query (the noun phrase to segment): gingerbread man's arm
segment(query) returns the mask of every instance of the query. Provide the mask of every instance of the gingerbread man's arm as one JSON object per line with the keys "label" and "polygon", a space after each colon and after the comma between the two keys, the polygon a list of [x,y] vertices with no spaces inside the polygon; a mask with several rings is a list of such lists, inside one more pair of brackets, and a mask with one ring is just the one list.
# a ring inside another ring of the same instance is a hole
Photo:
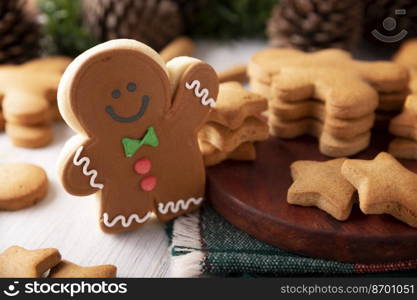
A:
{"label": "gingerbread man's arm", "polygon": [[371,85],[381,92],[389,93],[393,91],[399,91],[407,89],[409,80],[409,71],[404,67],[400,65],[390,62],[378,61],[380,62],[371,62],[357,61],[354,65],[356,69],[360,72],[364,79],[371,83]]}
{"label": "gingerbread man's arm", "polygon": [[67,192],[73,195],[80,196],[85,196],[93,194],[104,188],[104,185],[101,180],[99,172],[95,167],[92,160],[93,152],[92,145],[94,144],[90,142],[83,142],[81,136],[75,136],[67,142],[59,160],[59,174],[63,185]]}
{"label": "gingerbread man's arm", "polygon": [[177,87],[174,94],[172,107],[168,115],[173,121],[186,123],[189,127],[198,129],[206,121],[210,109],[216,105],[216,100],[219,89],[219,83],[217,74],[211,66],[199,60],[188,58],[177,58],[168,63],[167,65],[171,72],[171,76],[176,77],[173,84]]}

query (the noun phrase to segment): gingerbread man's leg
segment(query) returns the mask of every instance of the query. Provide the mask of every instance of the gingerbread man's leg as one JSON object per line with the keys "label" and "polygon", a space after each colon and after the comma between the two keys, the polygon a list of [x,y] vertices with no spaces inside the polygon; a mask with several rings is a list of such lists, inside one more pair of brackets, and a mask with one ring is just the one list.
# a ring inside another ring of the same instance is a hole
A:
{"label": "gingerbread man's leg", "polygon": [[112,186],[110,185],[104,189],[99,196],[101,202],[100,207],[100,226],[103,231],[107,233],[115,233],[134,230],[142,226],[152,218],[153,214],[153,208],[152,195],[151,193],[136,191],[132,189],[130,190],[131,186]]}
{"label": "gingerbread man's leg", "polygon": [[[168,147],[165,149],[161,149],[163,153],[170,153],[170,155],[161,156],[158,160],[158,169],[162,170],[158,176],[158,186],[155,192],[156,198],[155,197],[154,210],[159,220],[163,221],[167,221],[180,215],[191,212],[199,207],[203,201],[205,189],[205,170],[201,153],[198,147],[196,137],[192,138],[189,134],[183,133],[176,129],[165,143],[161,143],[160,147]],[[177,145],[174,152],[168,145]]]}
{"label": "gingerbread man's leg", "polygon": [[[154,207],[155,212],[159,220],[163,221],[167,221],[180,215],[191,212],[199,207],[203,201],[205,189],[205,170],[201,154],[195,142],[189,140],[185,142],[187,146],[180,150],[174,152],[172,157],[166,156],[159,159],[160,166],[164,166],[165,171],[159,172],[158,181],[158,187],[155,194],[156,195]],[[180,133],[172,137],[173,140],[168,144],[175,144],[174,138],[182,139]]]}
{"label": "gingerbread man's leg", "polygon": [[182,161],[178,161],[178,166],[172,165],[177,170],[185,170],[170,179],[166,179],[174,185],[168,187],[155,201],[155,212],[159,220],[164,222],[172,219],[178,216],[194,211],[201,205],[204,200],[205,184],[205,169],[193,169],[191,165],[189,167],[185,166],[179,166]]}

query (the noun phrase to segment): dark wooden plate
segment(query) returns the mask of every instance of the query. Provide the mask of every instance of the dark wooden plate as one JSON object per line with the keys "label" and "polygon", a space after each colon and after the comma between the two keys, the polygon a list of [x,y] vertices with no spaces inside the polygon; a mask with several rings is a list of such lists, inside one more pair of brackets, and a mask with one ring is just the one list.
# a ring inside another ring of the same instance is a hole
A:
{"label": "dark wooden plate", "polygon": [[[293,140],[270,139],[257,145],[257,160],[253,162],[236,162],[230,161],[208,169],[208,198],[214,208],[230,222],[239,228],[260,240],[285,250],[307,256],[353,263],[384,263],[417,258],[417,231],[388,215],[364,215],[356,205],[348,221],[339,222],[317,208],[307,208],[290,205],[286,203],[287,191],[292,183],[289,166],[293,162],[299,160],[314,160],[321,161],[330,159],[319,153],[316,140],[309,136]],[[378,153],[387,149],[391,136],[379,133],[374,135],[371,147],[364,152],[355,158],[373,159]],[[417,172],[417,161],[404,160],[400,161],[410,170]]]}

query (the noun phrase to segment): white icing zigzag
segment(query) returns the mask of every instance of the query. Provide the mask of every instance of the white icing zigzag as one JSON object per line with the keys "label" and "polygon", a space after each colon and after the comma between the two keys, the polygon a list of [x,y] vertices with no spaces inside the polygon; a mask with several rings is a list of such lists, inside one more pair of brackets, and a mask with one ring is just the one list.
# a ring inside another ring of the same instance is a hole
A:
{"label": "white icing zigzag", "polygon": [[[127,218],[121,214],[117,216],[111,221],[108,219],[110,218],[108,213],[103,213],[103,223],[108,227],[113,227],[120,222],[122,226],[126,228],[131,226],[133,222],[140,224],[144,223],[150,219],[152,215],[152,212],[148,212],[145,216],[141,218],[136,214],[132,214]],[[191,198],[187,201],[181,200],[174,202],[172,201],[165,204],[159,203],[158,207],[158,211],[162,214],[174,213],[174,214],[181,210],[187,210],[191,204],[200,205],[203,200],[202,196],[201,198]]]}
{"label": "white icing zigzag", "polygon": [[94,188],[101,189],[105,188],[103,184],[97,183],[95,181],[98,174],[98,172],[94,169],[88,170],[91,160],[87,157],[82,157],[80,160],[80,156],[82,152],[84,147],[82,146],[80,147],[79,147],[75,154],[73,161],[74,166],[79,166],[83,165],[82,170],[83,174],[88,177],[90,177],[90,186]]}
{"label": "white icing zigzag", "polygon": [[200,205],[203,200],[202,196],[201,198],[191,198],[186,201],[182,200],[175,202],[172,201],[164,204],[163,203],[159,203],[158,207],[158,211],[162,214],[166,214],[170,212],[175,214],[176,213],[180,210],[187,210],[191,204],[198,205]]}
{"label": "white icing zigzag", "polygon": [[187,82],[185,85],[188,90],[194,90],[196,97],[201,98],[201,103],[206,106],[208,105],[213,108],[216,106],[216,101],[212,98],[208,98],[209,96],[209,90],[205,88],[200,90],[201,86],[201,84],[199,80],[194,80],[191,84]]}
{"label": "white icing zigzag", "polygon": [[134,222],[139,223],[139,224],[144,223],[150,219],[152,215],[152,212],[148,212],[143,218],[140,218],[137,214],[133,214],[131,215],[127,218],[122,215],[117,216],[111,221],[109,221],[109,214],[105,213],[103,215],[103,222],[107,227],[111,227],[115,226],[118,222],[120,222],[122,226],[126,228],[132,226],[130,225]]}

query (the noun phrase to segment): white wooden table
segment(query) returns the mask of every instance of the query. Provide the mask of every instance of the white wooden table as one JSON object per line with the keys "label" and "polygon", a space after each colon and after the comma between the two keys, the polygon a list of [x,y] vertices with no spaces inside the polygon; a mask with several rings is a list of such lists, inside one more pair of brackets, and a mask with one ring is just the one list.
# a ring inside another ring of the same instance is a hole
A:
{"label": "white wooden table", "polygon": [[[31,150],[13,147],[4,133],[0,133],[0,163],[7,162],[29,162],[41,166],[47,171],[50,182],[50,190],[47,198],[34,207],[16,212],[0,212],[0,252],[12,245],[17,245],[30,249],[50,247],[58,248],[64,258],[82,265],[107,264],[115,264],[118,268],[118,277],[169,277],[169,263],[168,242],[162,225],[154,220],[137,231],[116,235],[103,234],[98,227],[98,220],[95,197],[86,197],[80,198],[69,195],[61,188],[56,175],[56,159],[64,143],[73,133],[64,123],[54,124],[55,138],[53,144],[43,149]],[[249,41],[248,42],[230,43],[199,42],[196,57],[205,60],[218,70],[240,63],[245,63],[254,52],[265,47],[265,42]]]}

